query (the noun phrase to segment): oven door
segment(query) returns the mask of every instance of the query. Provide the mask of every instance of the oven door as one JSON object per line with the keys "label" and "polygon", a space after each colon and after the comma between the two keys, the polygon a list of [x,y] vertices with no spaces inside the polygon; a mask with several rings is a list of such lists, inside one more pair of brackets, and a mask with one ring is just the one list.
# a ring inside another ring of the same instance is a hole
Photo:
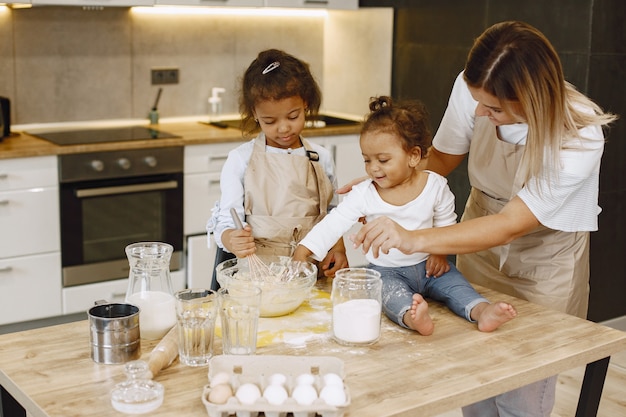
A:
{"label": "oven door", "polygon": [[179,269],[182,262],[183,240],[183,173],[176,173],[121,179],[113,179],[64,183],[60,184],[61,239],[63,275],[63,286],[68,286],[98,282],[128,277],[129,266],[124,247],[132,243],[143,241],[154,241],[170,243],[175,249],[170,265],[171,270]]}

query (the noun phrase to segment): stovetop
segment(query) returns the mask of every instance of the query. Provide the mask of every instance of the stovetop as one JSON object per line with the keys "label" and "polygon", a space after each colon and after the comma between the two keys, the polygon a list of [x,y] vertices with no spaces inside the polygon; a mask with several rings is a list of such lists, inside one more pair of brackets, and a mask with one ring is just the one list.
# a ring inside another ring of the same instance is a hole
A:
{"label": "stovetop", "polygon": [[177,135],[143,126],[130,126],[126,127],[108,128],[99,129],[77,130],[32,133],[26,132],[30,134],[58,145],[71,145],[101,143],[140,140],[160,139],[169,138],[177,138]]}

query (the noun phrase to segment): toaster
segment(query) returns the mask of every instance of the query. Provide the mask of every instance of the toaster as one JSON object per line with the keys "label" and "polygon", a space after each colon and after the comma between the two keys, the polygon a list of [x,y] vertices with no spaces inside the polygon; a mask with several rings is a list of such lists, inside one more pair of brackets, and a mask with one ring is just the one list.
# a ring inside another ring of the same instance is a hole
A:
{"label": "toaster", "polygon": [[6,137],[10,136],[11,132],[10,125],[11,121],[10,104],[10,100],[4,97],[0,97],[0,139]]}

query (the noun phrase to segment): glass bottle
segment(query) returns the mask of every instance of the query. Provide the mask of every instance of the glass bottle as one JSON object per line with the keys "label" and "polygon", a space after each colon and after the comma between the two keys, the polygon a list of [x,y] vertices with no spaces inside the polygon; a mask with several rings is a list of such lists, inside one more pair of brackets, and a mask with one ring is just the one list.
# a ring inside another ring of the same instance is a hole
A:
{"label": "glass bottle", "polygon": [[150,340],[161,339],[176,323],[175,300],[173,294],[170,275],[170,261],[173,251],[173,247],[167,243],[155,242],[139,242],[127,246],[125,250],[130,266],[128,288],[126,294],[126,302],[140,308],[139,321],[141,338]]}
{"label": "glass bottle", "polygon": [[337,271],[332,286],[331,299],[333,307],[332,318],[332,331],[333,337],[339,344],[356,346],[361,345],[368,345],[376,342],[380,335],[382,303],[382,280],[379,272],[366,268],[345,268]]}

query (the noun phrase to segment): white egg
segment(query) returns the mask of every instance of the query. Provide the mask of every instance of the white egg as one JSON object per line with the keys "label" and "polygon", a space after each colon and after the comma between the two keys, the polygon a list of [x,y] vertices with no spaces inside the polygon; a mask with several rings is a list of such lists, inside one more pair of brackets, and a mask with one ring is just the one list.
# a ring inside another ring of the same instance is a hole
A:
{"label": "white egg", "polygon": [[232,387],[228,384],[218,384],[211,388],[208,397],[209,402],[216,404],[225,404],[233,395]]}
{"label": "white egg", "polygon": [[285,388],[282,385],[274,384],[266,387],[264,391],[263,396],[270,404],[275,405],[279,405],[283,404],[288,397],[288,394]]}
{"label": "white egg", "polygon": [[229,384],[230,382],[230,375],[226,372],[219,372],[217,373],[211,377],[210,383],[210,387],[212,388],[218,385],[225,384]]}
{"label": "white egg", "polygon": [[274,373],[276,374],[272,374],[269,378],[269,384],[272,385],[284,385],[287,379],[287,378],[284,374],[280,373]]}
{"label": "white egg", "polygon": [[235,395],[239,401],[243,404],[248,405],[254,404],[261,396],[261,392],[257,385],[250,383],[243,383],[237,390]]}
{"label": "white egg", "polygon": [[300,405],[311,405],[318,397],[316,389],[312,385],[304,384],[300,384],[295,387],[292,394],[293,399]]}
{"label": "white egg", "polygon": [[328,373],[323,376],[325,386],[326,385],[339,385],[343,386],[343,381],[341,377],[337,374],[333,373]]}
{"label": "white egg", "polygon": [[327,385],[320,391],[320,398],[325,401],[326,404],[336,406],[344,405],[347,399],[343,385]]}
{"label": "white egg", "polygon": [[315,378],[312,374],[306,373],[299,375],[296,380],[298,386],[299,385],[311,385],[315,382]]}

